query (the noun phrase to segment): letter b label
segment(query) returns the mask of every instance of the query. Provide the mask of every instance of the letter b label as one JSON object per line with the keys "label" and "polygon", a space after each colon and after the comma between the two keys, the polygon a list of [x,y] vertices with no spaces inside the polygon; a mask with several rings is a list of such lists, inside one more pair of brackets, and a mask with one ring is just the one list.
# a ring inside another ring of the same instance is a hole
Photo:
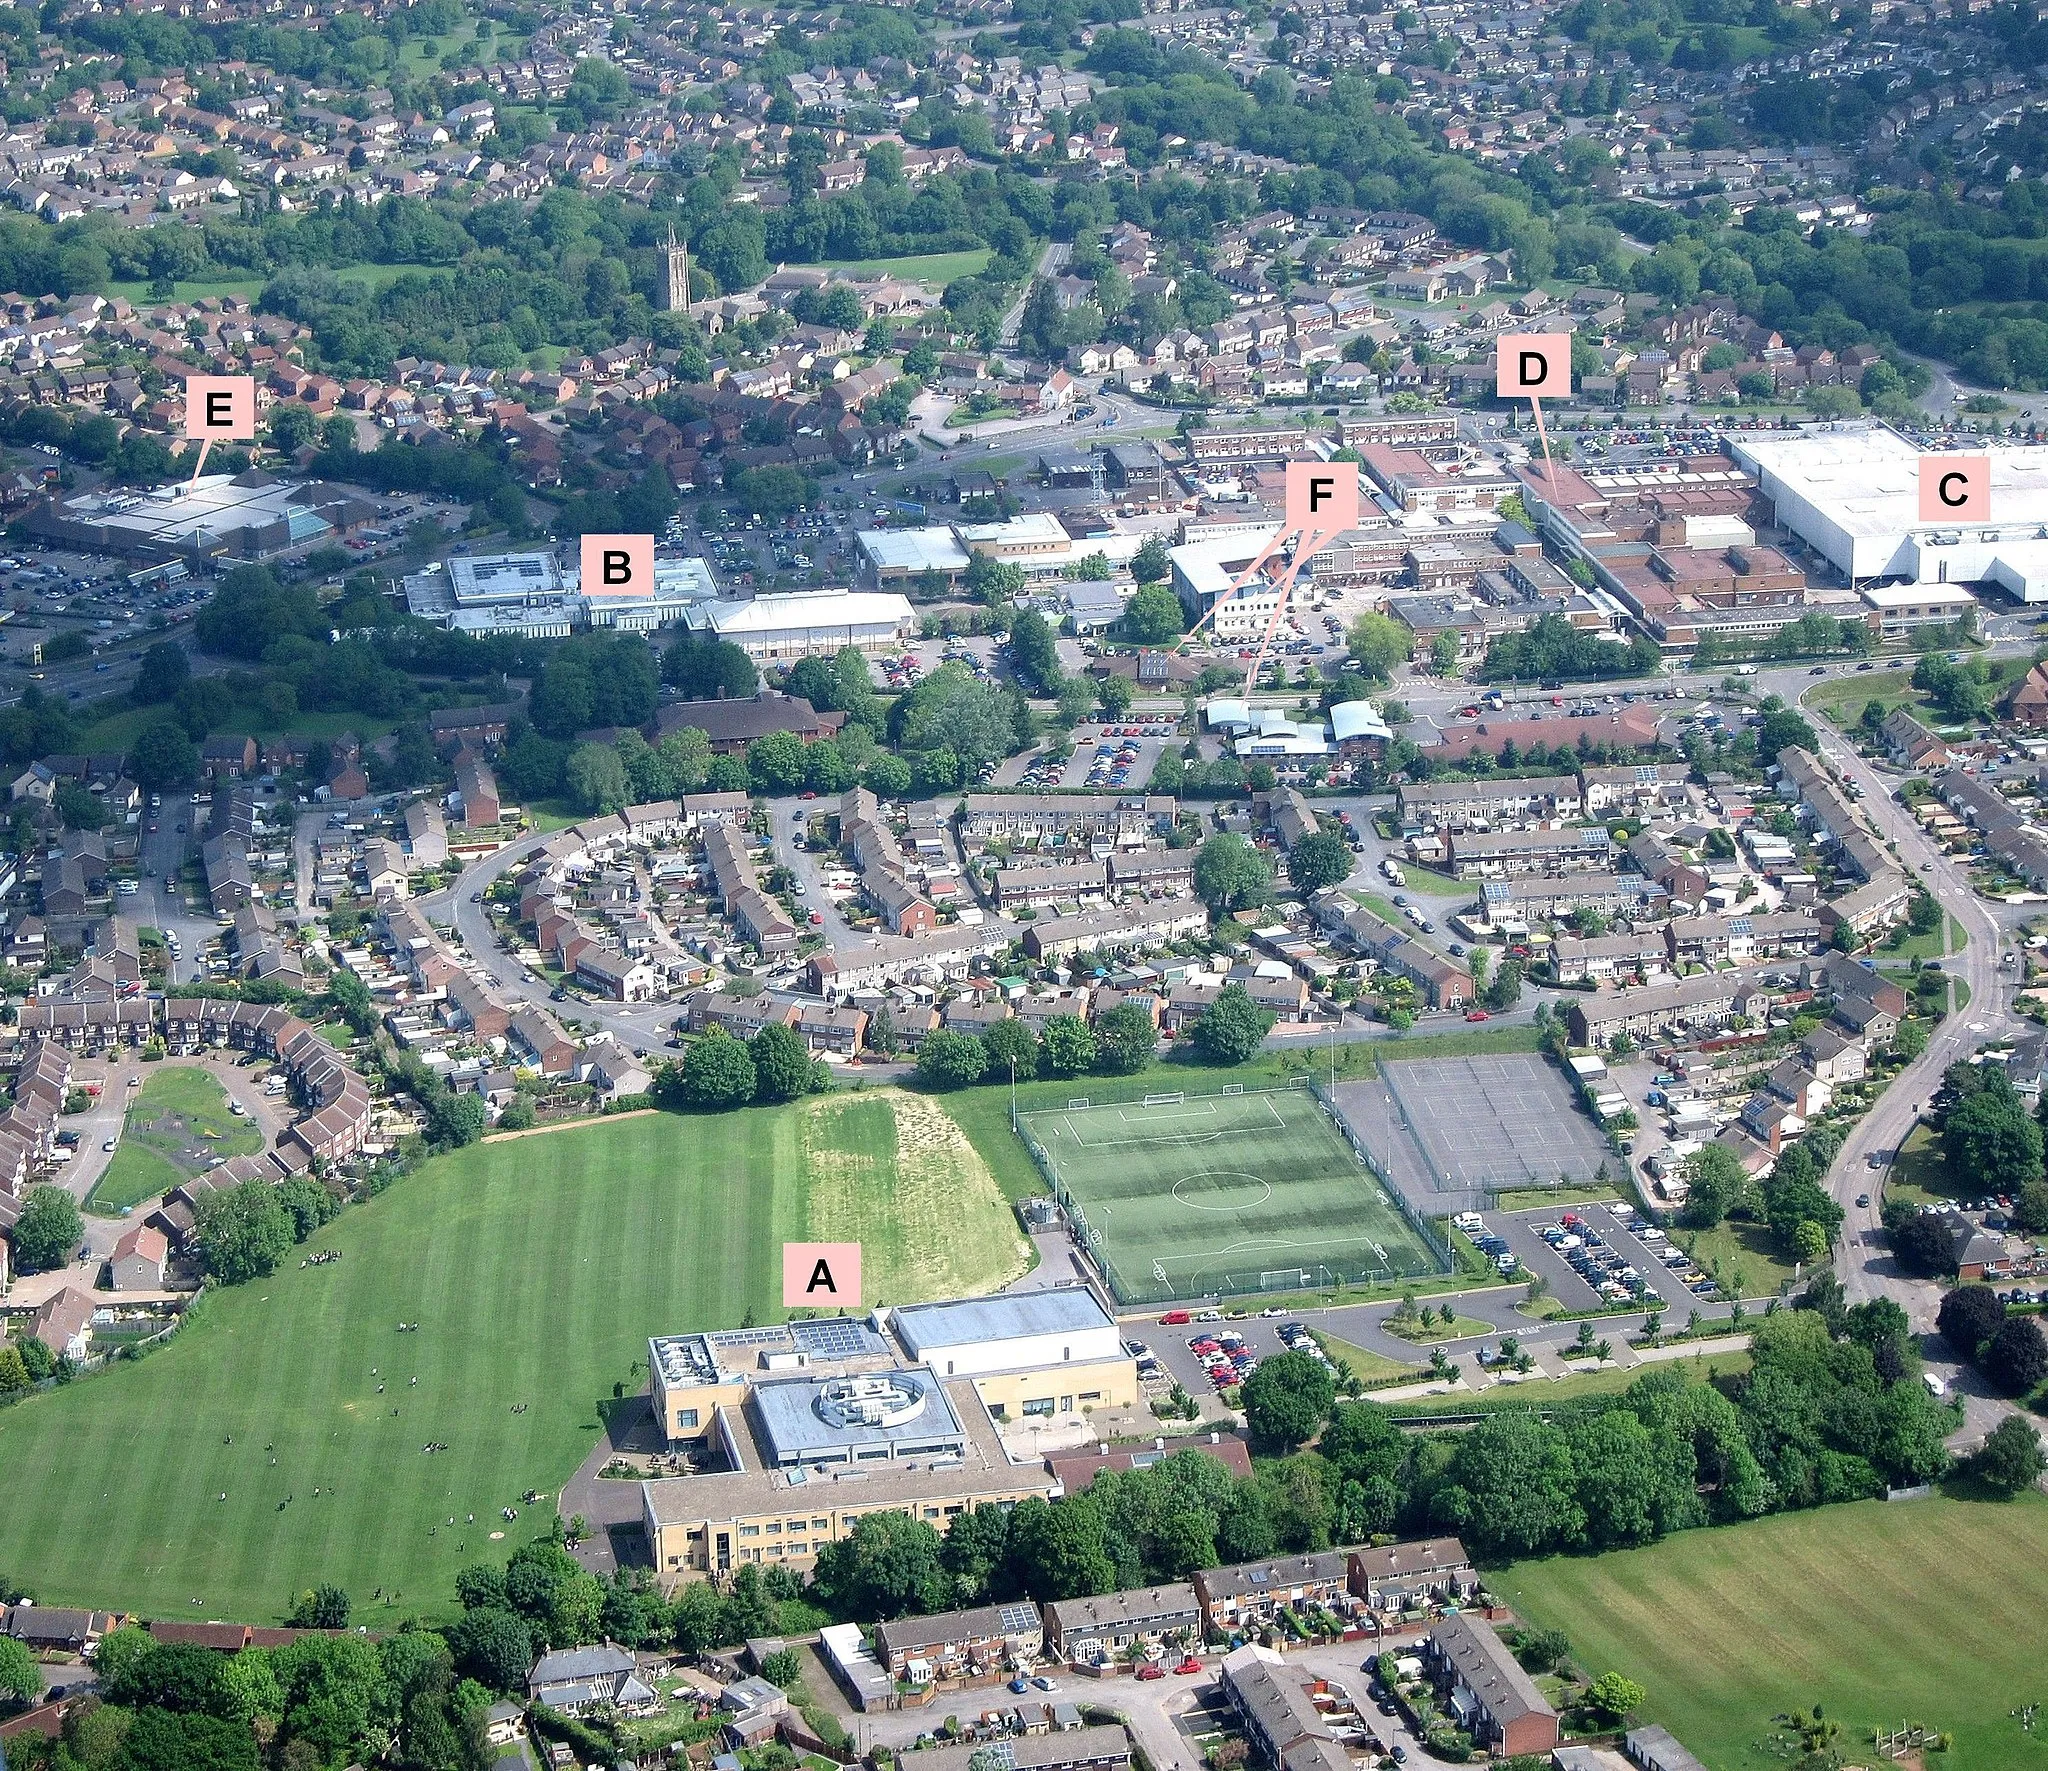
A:
{"label": "letter b label", "polygon": [[1990,457],[1930,453],[1919,460],[1919,514],[1922,522],[1961,521],[1978,522],[1990,520]]}
{"label": "letter b label", "polygon": [[654,539],[652,535],[585,534],[581,542],[581,593],[586,597],[598,596],[651,598],[654,590]]}

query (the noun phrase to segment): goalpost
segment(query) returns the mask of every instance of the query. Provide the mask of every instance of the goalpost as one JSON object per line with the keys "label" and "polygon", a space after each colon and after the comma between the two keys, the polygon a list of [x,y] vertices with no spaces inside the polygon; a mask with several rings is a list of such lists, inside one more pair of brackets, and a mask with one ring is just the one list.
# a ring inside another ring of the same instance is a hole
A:
{"label": "goalpost", "polygon": [[1147,1094],[1142,1102],[1145,1107],[1152,1107],[1184,1103],[1187,1097],[1184,1090],[1169,1093]]}

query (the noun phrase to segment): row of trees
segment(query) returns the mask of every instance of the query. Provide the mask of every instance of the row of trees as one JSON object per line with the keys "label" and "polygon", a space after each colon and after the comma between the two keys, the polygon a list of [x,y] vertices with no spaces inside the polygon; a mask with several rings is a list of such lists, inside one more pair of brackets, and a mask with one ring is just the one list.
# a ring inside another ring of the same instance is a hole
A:
{"label": "row of trees", "polygon": [[822,1062],[813,1058],[802,1035],[787,1025],[770,1024],[745,1041],[715,1026],[693,1041],[681,1060],[657,1064],[649,1097],[661,1107],[722,1111],[753,1103],[769,1104],[787,1101],[829,1087],[829,1074]]}
{"label": "row of trees", "polygon": [[[1158,1040],[1151,1016],[1139,1005],[1127,1002],[1105,1013],[1092,1027],[1077,1015],[1052,1016],[1038,1033],[1016,1018],[1000,1021],[978,1035],[940,1029],[926,1035],[918,1050],[917,1075],[927,1087],[944,1091],[1016,1077],[1067,1078],[1089,1073],[1124,1075],[1142,1070],[1154,1057]],[[1241,985],[1228,985],[1193,1024],[1190,1035],[1194,1050],[1209,1063],[1240,1064],[1257,1053],[1275,1018],[1257,1005]]]}

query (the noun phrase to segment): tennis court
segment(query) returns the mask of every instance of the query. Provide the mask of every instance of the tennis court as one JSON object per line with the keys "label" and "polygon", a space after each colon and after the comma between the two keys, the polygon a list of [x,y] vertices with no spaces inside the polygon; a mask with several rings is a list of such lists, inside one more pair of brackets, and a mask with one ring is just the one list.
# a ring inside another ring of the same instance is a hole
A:
{"label": "tennis court", "polygon": [[1131,1303],[1297,1289],[1372,1278],[1413,1277],[1442,1270],[1437,1258],[1396,1207],[1338,1125],[1306,1089],[1289,1089],[1093,1104],[1082,1101],[1021,1115],[1020,1126],[1120,1300]]}
{"label": "tennis court", "polygon": [[1561,1070],[1537,1054],[1493,1054],[1466,1058],[1387,1061],[1376,1079],[1336,1086],[1337,1107],[1373,1162],[1416,1211],[1432,1216],[1487,1209],[1498,1191],[1590,1182],[1611,1155],[1601,1131],[1579,1105]]}

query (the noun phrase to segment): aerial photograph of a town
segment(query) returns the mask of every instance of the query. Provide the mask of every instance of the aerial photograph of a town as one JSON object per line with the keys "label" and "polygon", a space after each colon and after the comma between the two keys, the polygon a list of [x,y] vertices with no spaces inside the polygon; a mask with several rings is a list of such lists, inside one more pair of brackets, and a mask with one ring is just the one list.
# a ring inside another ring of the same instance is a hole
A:
{"label": "aerial photograph of a town", "polygon": [[2048,1771],[2048,0],[0,0],[0,1771]]}

